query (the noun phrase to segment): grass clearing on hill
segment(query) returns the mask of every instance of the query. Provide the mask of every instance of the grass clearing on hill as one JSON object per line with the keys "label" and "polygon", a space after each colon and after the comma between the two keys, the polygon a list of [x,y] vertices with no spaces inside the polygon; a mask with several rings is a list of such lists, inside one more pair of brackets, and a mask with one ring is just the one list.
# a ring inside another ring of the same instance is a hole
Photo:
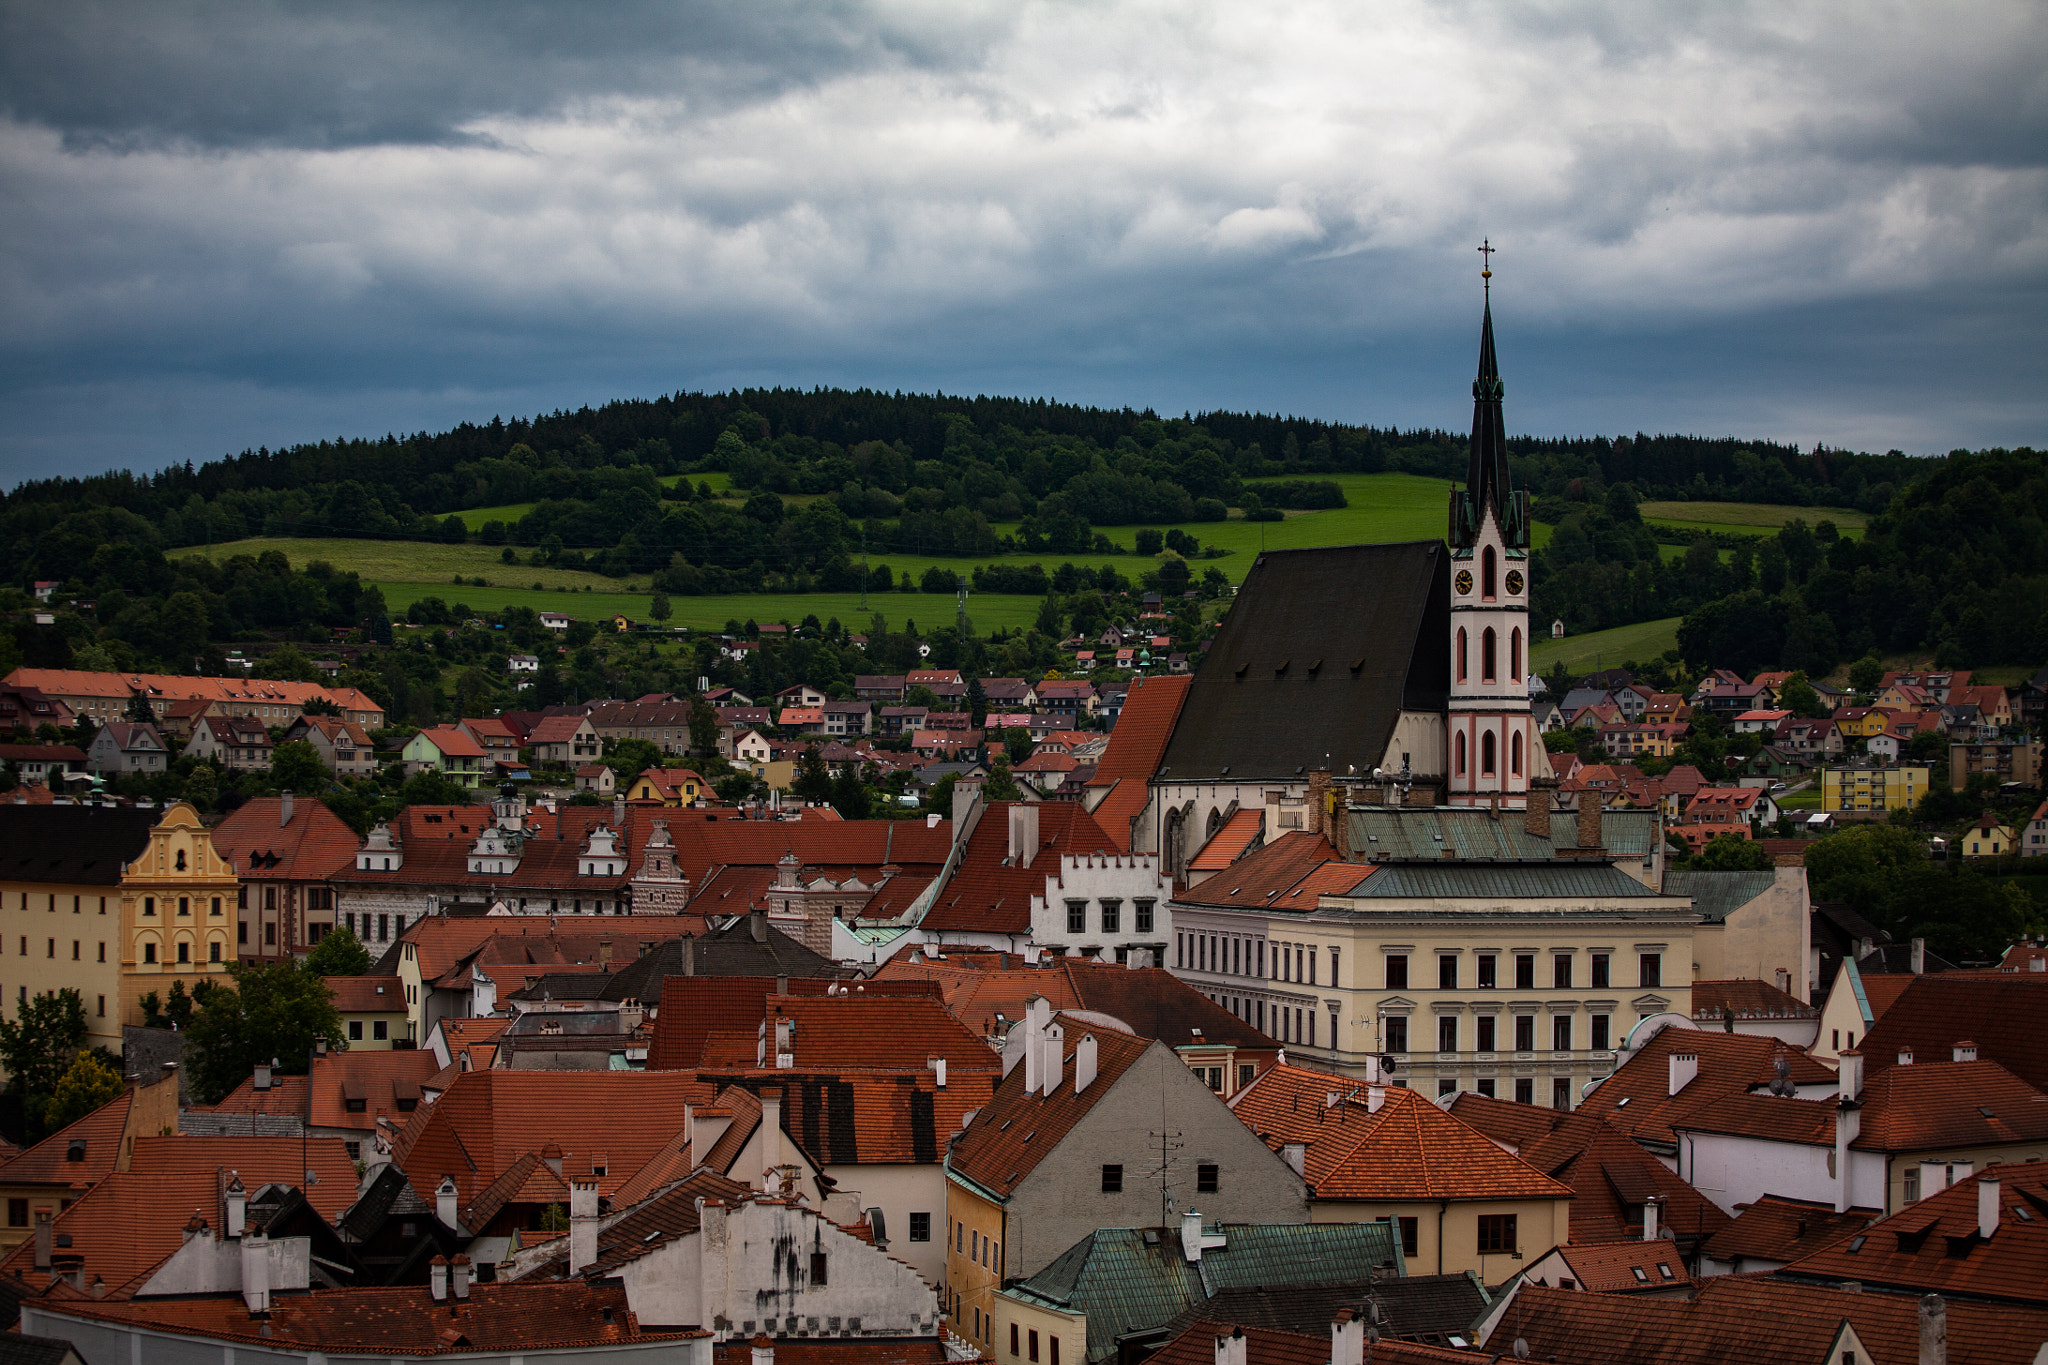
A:
{"label": "grass clearing on hill", "polygon": [[1676,633],[1682,618],[1674,617],[1639,623],[1557,640],[1540,633],[1531,651],[1531,668],[1539,674],[1546,673],[1560,662],[1575,673],[1584,673],[1607,667],[1617,667],[1630,660],[1646,662],[1677,646]]}
{"label": "grass clearing on hill", "polygon": [[1852,509],[1783,506],[1751,503],[1653,501],[1640,504],[1639,511],[1645,522],[1674,528],[1730,534],[1763,536],[1772,534],[1795,519],[1802,519],[1810,527],[1823,520],[1832,521],[1844,536],[1859,540],[1867,527],[1869,515]]}
{"label": "grass clearing on hill", "polygon": [[[860,593],[812,593],[808,594],[740,594],[721,596],[671,597],[672,616],[666,625],[719,632],[728,620],[800,623],[806,615],[815,614],[821,623],[837,617],[850,632],[866,632],[871,615],[881,613],[892,630],[901,628],[906,618],[916,620],[922,633],[953,624],[956,601],[951,594],[870,593],[868,610],[862,611]],[[593,620],[618,614],[652,625],[649,594],[616,592],[537,592],[510,588],[379,582],[390,610],[397,616],[421,597],[435,596],[452,605],[459,601],[482,613],[524,605],[538,611],[564,611],[579,619]],[[969,623],[976,634],[985,635],[999,629],[1019,629],[1030,626],[1041,603],[1039,598],[1020,595],[983,594],[969,598]]]}

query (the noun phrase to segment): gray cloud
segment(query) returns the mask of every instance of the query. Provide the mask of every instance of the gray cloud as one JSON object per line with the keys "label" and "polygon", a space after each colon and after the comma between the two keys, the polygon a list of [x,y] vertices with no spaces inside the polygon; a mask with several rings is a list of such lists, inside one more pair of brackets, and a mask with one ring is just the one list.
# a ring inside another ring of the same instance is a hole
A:
{"label": "gray cloud", "polygon": [[[1287,407],[1359,420],[1456,422],[1480,234],[1496,239],[1503,312],[1544,348],[1521,419],[1544,431],[1692,428],[1918,448],[2042,438],[2048,403],[1994,377],[2044,357],[2035,299],[2048,267],[2048,23],[2037,5],[1346,4],[852,4],[757,6],[0,6],[0,183],[11,205],[0,221],[2,469],[44,468],[60,436],[146,465],[234,446],[477,416],[478,403],[539,404],[739,381],[999,388],[1112,402]],[[206,421],[147,422],[154,405],[81,399],[109,384],[177,394]]]}

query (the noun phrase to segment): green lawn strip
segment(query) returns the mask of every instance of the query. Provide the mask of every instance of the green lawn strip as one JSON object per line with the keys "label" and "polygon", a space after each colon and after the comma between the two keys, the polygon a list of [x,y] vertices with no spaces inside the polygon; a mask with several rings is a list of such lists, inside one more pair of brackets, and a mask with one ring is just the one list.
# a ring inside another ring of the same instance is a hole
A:
{"label": "green lawn strip", "polygon": [[527,502],[493,507],[462,510],[453,514],[462,519],[467,527],[473,534],[489,521],[500,521],[509,526],[533,510],[537,503]]}
{"label": "green lawn strip", "polygon": [[1602,667],[1616,667],[1628,660],[1647,661],[1676,646],[1676,634],[1681,618],[1674,617],[1554,640],[1537,629],[1537,640],[1531,651],[1531,667],[1539,673],[1547,672],[1561,661],[1575,673]]}
{"label": "green lawn strip", "polygon": [[1844,537],[1861,539],[1869,519],[1867,514],[1852,509],[1799,507],[1746,503],[1653,501],[1640,504],[1639,511],[1645,522],[1674,529],[1742,535],[1769,536],[1795,519],[1802,519],[1810,527],[1823,520],[1832,521]]}
{"label": "green lawn strip", "polygon": [[529,587],[538,580],[550,591],[558,586],[578,591],[587,586],[596,592],[644,591],[649,585],[645,574],[619,581],[591,572],[502,563],[500,548],[473,544],[453,545],[414,541],[265,537],[238,541],[212,547],[185,547],[169,552],[170,559],[208,554],[219,564],[237,555],[255,555],[278,549],[296,569],[319,559],[371,581],[418,583],[435,592],[456,587],[450,580],[458,574],[466,578],[484,577],[492,587]]}
{"label": "green lawn strip", "polygon": [[[953,594],[869,593],[869,608],[863,613],[860,593],[756,594],[670,598],[673,615],[667,625],[718,630],[730,619],[799,623],[810,613],[823,622],[837,616],[848,629],[865,631],[870,615],[881,612],[892,629],[900,629],[906,619],[915,619],[924,635],[954,622],[956,605]],[[432,595],[451,605],[459,601],[482,613],[513,606],[526,606],[538,611],[561,611],[582,620],[621,614],[649,624],[649,594],[612,591],[562,592],[379,580],[377,584],[393,614],[400,614],[415,601]],[[1023,595],[971,594],[967,608],[971,627],[978,634],[1030,626],[1036,615],[1041,599]]]}

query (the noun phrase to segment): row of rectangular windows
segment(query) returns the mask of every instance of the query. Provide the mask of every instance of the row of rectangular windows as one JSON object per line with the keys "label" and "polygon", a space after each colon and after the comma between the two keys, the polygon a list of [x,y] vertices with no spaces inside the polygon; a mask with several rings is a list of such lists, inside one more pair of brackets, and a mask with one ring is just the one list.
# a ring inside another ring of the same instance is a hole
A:
{"label": "row of rectangular windows", "polygon": [[[1409,1052],[1409,1019],[1391,1015],[1385,1021],[1384,1048],[1391,1053]],[[1474,1019],[1474,1052],[1486,1053],[1498,1051],[1497,1018],[1482,1014]],[[1536,1019],[1533,1014],[1513,1015],[1513,1051],[1530,1052],[1536,1049]],[[1454,1053],[1460,1051],[1461,1022],[1455,1015],[1438,1018],[1437,1052]],[[1588,1048],[1595,1051],[1606,1051],[1611,1045],[1611,1016],[1604,1014],[1590,1015]],[[1569,1014],[1552,1017],[1552,1051],[1570,1051],[1573,1047],[1573,1018]]]}
{"label": "row of rectangular windows", "polygon": [[[1267,977],[1267,942],[1223,935],[1176,934],[1176,968]],[[1274,944],[1270,980],[1318,982],[1318,950],[1314,945]],[[1384,959],[1384,989],[1410,989],[1409,955],[1387,954]],[[1514,955],[1514,989],[1536,990],[1536,953]],[[1498,957],[1494,953],[1476,956],[1476,989],[1499,988]],[[1574,953],[1553,953],[1553,989],[1574,989]],[[1661,987],[1661,953],[1639,953],[1639,987]],[[1460,954],[1439,954],[1439,989],[1460,990]],[[1611,988],[1611,954],[1595,953],[1590,955],[1590,988]],[[1328,948],[1331,985],[1338,985],[1340,957],[1337,947]]]}
{"label": "row of rectangular windows", "polygon": [[[1104,898],[1099,901],[1099,930],[1103,933],[1121,933],[1121,898]],[[1134,900],[1134,933],[1149,933],[1154,931],[1156,901],[1149,899]],[[1084,900],[1068,900],[1066,904],[1068,933],[1084,933],[1088,931],[1087,918],[1088,901]]]}
{"label": "row of rectangular windows", "polygon": [[[1266,977],[1268,973],[1268,945],[1264,939],[1249,939],[1226,935],[1185,933],[1176,935],[1176,967],[1201,971]],[[1272,947],[1270,980],[1318,983],[1318,946],[1277,942]],[[1341,951],[1333,947],[1329,950],[1331,983],[1336,984]]]}

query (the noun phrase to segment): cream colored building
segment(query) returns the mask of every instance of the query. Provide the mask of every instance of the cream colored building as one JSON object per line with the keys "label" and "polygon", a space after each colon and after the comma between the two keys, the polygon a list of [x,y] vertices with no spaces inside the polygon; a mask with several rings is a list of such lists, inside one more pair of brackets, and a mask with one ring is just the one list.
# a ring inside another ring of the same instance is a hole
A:
{"label": "cream colored building", "polygon": [[1378,1058],[1389,1059],[1394,1079],[1433,1097],[1462,1090],[1562,1108],[1574,1106],[1586,1085],[1610,1073],[1617,1048],[1639,1021],[1668,1011],[1689,1015],[1701,920],[1688,897],[1661,894],[1655,885],[1662,834],[1655,812],[1588,811],[1586,822],[1543,812],[1350,807],[1351,861],[1310,860],[1293,841],[1321,842],[1310,832],[1287,834],[1174,899],[1174,972],[1286,1046],[1290,1058],[1363,1077]]}
{"label": "cream colored building", "polygon": [[1831,767],[1822,769],[1822,811],[1830,813],[1848,811],[1888,811],[1912,808],[1929,789],[1929,768],[1923,764],[1883,767]]}
{"label": "cream colored building", "polygon": [[0,845],[9,851],[0,890],[0,1007],[13,1019],[28,997],[72,989],[80,995],[88,1027],[87,1044],[120,1052],[122,1024],[143,1022],[140,999],[153,989],[163,998],[177,979],[189,990],[204,978],[223,977],[234,958],[232,939],[237,879],[216,852],[194,809],[180,801],[164,808],[0,805]]}

